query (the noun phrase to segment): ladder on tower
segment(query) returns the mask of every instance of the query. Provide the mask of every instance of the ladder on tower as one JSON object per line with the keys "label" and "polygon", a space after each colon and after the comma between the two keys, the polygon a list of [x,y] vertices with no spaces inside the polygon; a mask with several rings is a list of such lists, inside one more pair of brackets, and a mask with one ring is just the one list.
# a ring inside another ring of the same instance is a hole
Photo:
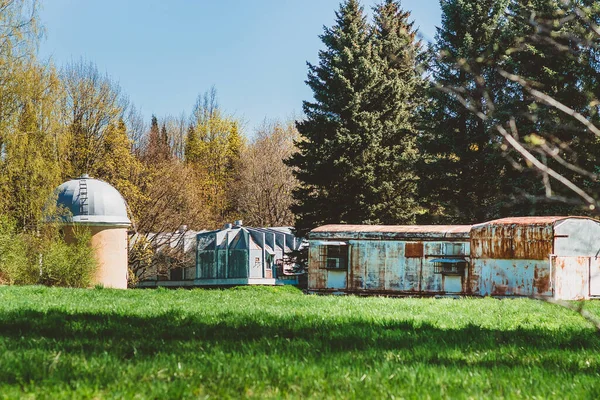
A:
{"label": "ladder on tower", "polygon": [[87,180],[85,179],[79,179],[79,188],[80,212],[80,216],[82,220],[87,220],[89,213],[88,193]]}

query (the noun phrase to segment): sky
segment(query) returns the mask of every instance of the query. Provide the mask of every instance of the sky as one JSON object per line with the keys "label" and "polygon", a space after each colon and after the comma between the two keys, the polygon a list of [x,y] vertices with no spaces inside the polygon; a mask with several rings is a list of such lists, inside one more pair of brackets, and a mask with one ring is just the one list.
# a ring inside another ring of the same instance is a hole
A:
{"label": "sky", "polygon": [[[302,101],[312,99],[312,92],[304,83],[307,73],[306,62],[317,63],[319,49],[323,47],[319,38],[324,26],[332,26],[341,0],[81,0],[43,0],[40,17],[46,33],[40,45],[40,56],[60,66],[70,62],[82,60],[95,63],[100,71],[118,83],[149,123],[152,113],[159,117],[189,115],[199,94],[215,86],[222,109],[242,121],[248,135],[265,120],[279,119],[284,120],[302,115]],[[432,40],[440,20],[439,0],[403,0],[402,7],[409,11],[424,40]],[[378,0],[361,0],[368,13]]]}

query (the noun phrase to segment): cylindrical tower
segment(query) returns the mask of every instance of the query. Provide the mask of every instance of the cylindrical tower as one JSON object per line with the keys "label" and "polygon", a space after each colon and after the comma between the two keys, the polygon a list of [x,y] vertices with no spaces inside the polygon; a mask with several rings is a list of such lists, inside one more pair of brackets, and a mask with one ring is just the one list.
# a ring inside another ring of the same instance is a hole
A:
{"label": "cylindrical tower", "polygon": [[98,268],[94,283],[103,285],[105,287],[127,289],[128,257],[127,230],[131,223],[127,215],[127,209],[125,200],[117,190],[109,184],[103,181],[91,178],[86,174],[78,178],[65,182],[57,188],[57,206],[70,211],[69,215],[65,216],[65,240],[69,242],[74,240],[73,230],[74,226],[84,226],[91,230],[91,243],[94,249],[98,263]]}

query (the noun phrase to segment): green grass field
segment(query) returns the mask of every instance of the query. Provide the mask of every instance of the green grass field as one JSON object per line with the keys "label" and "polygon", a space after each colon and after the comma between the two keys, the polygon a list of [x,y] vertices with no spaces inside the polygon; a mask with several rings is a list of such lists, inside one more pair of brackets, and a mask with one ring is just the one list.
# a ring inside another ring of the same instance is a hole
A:
{"label": "green grass field", "polygon": [[[458,299],[405,299],[308,296],[293,288],[240,288],[225,290],[151,290],[63,289],[39,287],[0,287],[0,398],[240,398],[480,398],[598,398],[600,394],[600,336],[579,315],[557,306],[533,300]],[[585,307],[600,316],[600,303],[590,302]]]}

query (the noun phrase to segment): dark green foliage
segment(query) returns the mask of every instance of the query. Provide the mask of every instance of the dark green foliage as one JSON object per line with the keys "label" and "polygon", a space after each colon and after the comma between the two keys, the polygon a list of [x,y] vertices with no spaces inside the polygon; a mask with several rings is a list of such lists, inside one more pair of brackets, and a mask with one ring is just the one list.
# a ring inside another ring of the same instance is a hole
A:
{"label": "dark green foliage", "polygon": [[[556,107],[532,95],[528,87],[541,92],[584,116],[588,120],[597,126],[600,122],[596,104],[600,94],[600,66],[598,62],[598,38],[594,36],[590,27],[574,16],[572,6],[549,0],[534,0],[526,2],[511,2],[509,9],[510,17],[508,27],[514,38],[511,50],[500,67],[526,81],[526,86],[505,79],[506,102],[497,111],[499,122],[508,127],[508,121],[512,118],[526,148],[551,168],[561,173],[564,177],[593,194],[600,189],[597,180],[563,167],[560,162],[543,154],[555,151],[556,156],[586,171],[597,172],[600,150],[600,140],[579,122]],[[542,174],[538,173],[527,181],[520,177],[523,189],[540,201],[545,195],[551,198],[556,196],[573,197],[573,193],[556,181],[549,182],[547,186],[542,185]],[[549,203],[536,206],[535,202],[524,211],[539,214],[582,214],[581,204]],[[600,16],[600,6],[597,2],[575,1],[575,5],[593,5],[588,10],[592,19],[598,20]]]}
{"label": "dark green foliage", "polygon": [[[498,136],[491,131],[492,121],[485,122],[463,104],[452,90],[457,89],[471,108],[478,109],[487,105],[486,92],[495,102],[503,90],[493,78],[495,73],[491,65],[500,59],[499,43],[506,30],[505,12],[508,0],[451,0],[442,2],[442,25],[438,30],[431,63],[431,74],[435,84],[429,92],[430,100],[423,117],[425,134],[421,137],[420,148],[426,155],[420,169],[421,179],[421,194],[429,204],[430,211],[423,219],[428,222],[465,223],[478,223],[498,216],[498,200],[501,195],[500,182],[506,173],[508,163],[503,159]],[[477,75],[486,78],[487,88],[476,80]]]}
{"label": "dark green foliage", "polygon": [[[428,200],[430,211],[424,220],[433,221],[472,223],[510,215],[565,215],[586,213],[578,201],[572,204],[573,192],[534,168],[512,146],[505,143],[496,127],[503,127],[540,161],[590,193],[598,192],[596,179],[564,166],[566,161],[588,171],[597,172],[600,144],[597,138],[573,118],[556,107],[532,95],[531,88],[539,91],[580,113],[593,123],[599,123],[596,103],[600,90],[597,51],[590,42],[591,28],[575,17],[572,8],[551,0],[539,0],[523,2],[503,1],[450,0],[442,2],[443,19],[434,50],[436,55],[432,63],[432,78],[442,90],[434,89],[423,120],[428,122],[420,146],[426,157],[419,170],[422,178],[421,195]],[[520,83],[501,75],[506,71],[521,79]],[[590,8],[590,14],[598,19],[598,4],[595,12]]]}
{"label": "dark green foliage", "polygon": [[[454,299],[399,299],[320,296],[306,296],[294,288],[241,287],[229,290],[80,290],[37,287],[0,287],[0,398],[174,398],[358,398],[362,399],[401,398],[552,398],[595,398],[600,388],[600,336],[580,316],[561,307],[534,300]],[[593,301],[584,307],[599,316],[600,307]]]}
{"label": "dark green foliage", "polygon": [[152,164],[163,162],[169,159],[170,155],[170,148],[168,140],[168,136],[165,125],[160,129],[156,115],[152,115],[150,129],[148,135],[146,146],[145,146],[143,158],[147,163]]}
{"label": "dark green foliage", "polygon": [[375,27],[368,25],[362,9],[356,0],[343,2],[336,14],[336,25],[326,29],[321,39],[327,48],[319,52],[319,65],[310,65],[307,83],[313,92],[314,102],[303,102],[306,119],[296,124],[302,138],[297,142],[298,152],[288,160],[289,165],[295,167],[300,186],[294,193],[296,204],[292,208],[297,217],[296,228],[299,235],[303,235],[312,228],[325,223],[412,223],[417,209],[414,197],[417,178],[412,169],[416,154],[414,142],[416,136],[412,123],[416,100],[414,96],[419,80],[415,68],[415,59],[418,49],[407,13],[400,10],[396,2],[387,1],[376,9]]}

